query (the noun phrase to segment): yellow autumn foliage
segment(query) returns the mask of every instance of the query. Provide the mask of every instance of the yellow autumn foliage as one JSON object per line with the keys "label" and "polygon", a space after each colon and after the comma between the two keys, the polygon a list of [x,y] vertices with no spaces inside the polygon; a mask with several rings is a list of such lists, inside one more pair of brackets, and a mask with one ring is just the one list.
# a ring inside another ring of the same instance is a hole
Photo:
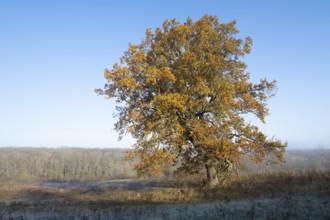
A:
{"label": "yellow autumn foliage", "polygon": [[[110,98],[116,98],[119,121],[116,124],[116,130],[122,135],[129,132],[137,140],[134,151],[128,158],[138,157],[140,162],[135,167],[140,174],[149,175],[160,174],[165,167],[175,165],[180,161],[180,170],[190,172],[206,171],[208,182],[216,181],[216,176],[227,171],[231,165],[239,162],[240,155],[251,151],[259,162],[266,158],[266,154],[273,154],[277,160],[281,160],[286,144],[276,139],[269,139],[254,126],[245,122],[244,114],[253,114],[263,122],[268,113],[267,100],[275,94],[276,82],[263,79],[258,83],[251,82],[249,78],[250,74],[245,72],[247,65],[240,59],[251,51],[252,40],[249,36],[243,39],[237,37],[236,21],[225,23],[220,23],[218,17],[206,15],[195,22],[188,18],[186,22],[182,24],[174,19],[170,21],[166,19],[162,26],[154,31],[147,29],[145,39],[138,45],[130,44],[128,49],[120,59],[120,64],[115,63],[111,70],[107,69],[104,75],[107,80],[105,88],[96,90],[99,94],[103,94]],[[214,171],[218,175],[211,175]]]}

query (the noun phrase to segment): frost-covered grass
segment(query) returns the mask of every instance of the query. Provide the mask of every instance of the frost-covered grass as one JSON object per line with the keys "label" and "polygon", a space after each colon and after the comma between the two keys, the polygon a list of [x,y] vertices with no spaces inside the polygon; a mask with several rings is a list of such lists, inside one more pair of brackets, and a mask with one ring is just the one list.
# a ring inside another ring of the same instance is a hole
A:
{"label": "frost-covered grass", "polygon": [[164,180],[123,180],[87,183],[83,182],[73,182],[69,183],[61,182],[28,183],[8,182],[0,183],[0,219],[121,219],[330,219],[330,170],[294,170],[292,171],[284,171],[262,172],[242,175],[234,178],[224,186],[217,189],[206,189],[200,186],[199,181],[178,179]]}

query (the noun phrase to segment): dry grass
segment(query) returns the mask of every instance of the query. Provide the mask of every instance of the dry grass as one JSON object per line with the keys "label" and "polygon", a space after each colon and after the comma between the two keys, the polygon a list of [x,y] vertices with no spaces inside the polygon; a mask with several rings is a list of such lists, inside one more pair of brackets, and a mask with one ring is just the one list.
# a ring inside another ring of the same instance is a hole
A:
{"label": "dry grass", "polygon": [[[225,187],[227,189],[226,192],[231,192],[226,196],[230,197],[234,197],[233,192],[237,194],[237,198],[245,197],[268,196],[273,196],[279,193],[295,193],[307,191],[312,190],[330,190],[330,170],[290,170],[288,171],[272,171],[248,174],[243,175],[232,180],[229,185]],[[221,193],[225,192],[220,190]]]}
{"label": "dry grass", "polygon": [[[106,184],[78,183],[52,185],[41,183],[0,183],[0,217],[29,219],[38,216],[42,219],[46,218],[57,219],[69,218],[92,219],[144,219],[148,218],[165,219],[193,219],[217,218],[226,219],[254,218],[260,215],[264,218],[277,219],[280,213],[284,216],[291,215],[292,219],[312,213],[311,216],[328,217],[328,198],[330,194],[330,171],[314,170],[296,170],[298,171],[268,172],[242,175],[233,178],[227,185],[217,189],[208,189],[198,186],[199,181],[189,180],[143,181],[133,180],[125,182],[111,182]],[[318,201],[319,196],[311,195],[311,193],[328,196]],[[309,199],[314,202],[305,202]],[[300,214],[302,209],[304,213]],[[270,207],[278,207],[274,209]]]}
{"label": "dry grass", "polygon": [[144,182],[144,185],[136,188],[100,186],[96,187],[88,187],[88,184],[84,187],[59,188],[46,185],[17,183],[2,183],[0,186],[0,202],[8,204],[16,201],[32,203],[40,203],[41,201],[54,203],[58,202],[61,203],[64,201],[71,204],[83,203],[87,202],[105,204],[132,204],[182,202],[191,201],[201,201],[219,199],[239,199],[248,197],[271,196],[281,193],[295,193],[313,190],[330,190],[330,172],[318,170],[298,170],[296,171],[274,172],[247,174],[235,177],[225,186],[215,189],[207,189],[202,187],[198,187],[192,180],[180,181],[161,181],[157,184],[154,182]]}
{"label": "dry grass", "polygon": [[330,219],[330,168],[328,152],[304,152],[291,152],[288,156],[286,164],[276,166],[254,165],[248,163],[240,170],[241,176],[234,176],[223,186],[216,189],[202,188],[203,176],[199,177],[144,180],[135,179],[100,182],[59,182],[56,178],[52,183],[46,179],[42,182],[31,182],[39,180],[26,175],[19,178],[0,178],[0,219]]}

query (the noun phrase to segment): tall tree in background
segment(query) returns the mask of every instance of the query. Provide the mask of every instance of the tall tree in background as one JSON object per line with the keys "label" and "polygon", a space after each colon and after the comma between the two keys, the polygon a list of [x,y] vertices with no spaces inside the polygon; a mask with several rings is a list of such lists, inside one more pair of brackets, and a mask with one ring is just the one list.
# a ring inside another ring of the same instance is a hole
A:
{"label": "tall tree in background", "polygon": [[244,121],[244,115],[253,114],[263,122],[268,112],[266,105],[267,100],[274,95],[276,85],[275,81],[270,82],[264,79],[257,84],[249,81],[249,73],[245,73],[246,65],[240,58],[249,53],[252,42],[251,38],[240,39],[236,36],[238,31],[235,27],[235,21],[226,24],[220,23],[216,16],[205,16],[194,23],[189,17],[184,25],[175,20],[163,22],[162,28],[158,28],[153,32],[147,28],[145,39],[138,45],[130,44],[128,49],[120,59],[120,64],[115,63],[112,68],[104,70],[107,83],[104,89],[97,89],[96,92],[116,99],[119,120],[114,126],[121,136],[127,132],[137,139],[132,157],[136,156],[140,158],[139,162],[135,167],[139,174],[159,174],[164,167],[171,165],[179,165],[179,169],[194,173],[202,171],[206,171],[208,186],[213,187],[219,184],[219,176],[233,165],[237,164],[241,155],[249,152],[256,161],[261,161],[271,155],[273,159],[281,160],[286,146],[279,140],[269,139],[254,126]]}

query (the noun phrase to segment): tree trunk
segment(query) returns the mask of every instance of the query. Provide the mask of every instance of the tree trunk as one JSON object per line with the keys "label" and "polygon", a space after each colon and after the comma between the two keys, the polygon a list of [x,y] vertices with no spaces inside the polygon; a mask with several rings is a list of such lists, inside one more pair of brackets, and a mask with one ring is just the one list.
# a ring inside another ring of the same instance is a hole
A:
{"label": "tree trunk", "polygon": [[214,164],[209,162],[205,164],[206,171],[207,175],[207,179],[206,186],[208,186],[210,188],[214,188],[218,186],[219,186],[220,183],[218,177],[216,168]]}

